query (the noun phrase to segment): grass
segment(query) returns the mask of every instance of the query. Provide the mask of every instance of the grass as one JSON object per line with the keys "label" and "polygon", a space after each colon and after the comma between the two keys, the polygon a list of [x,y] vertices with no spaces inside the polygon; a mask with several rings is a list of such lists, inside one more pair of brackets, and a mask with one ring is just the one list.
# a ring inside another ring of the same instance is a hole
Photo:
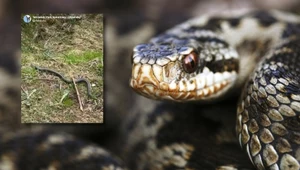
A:
{"label": "grass", "polygon": [[[22,66],[21,70],[22,82],[21,86],[22,90],[21,96],[22,98],[22,123],[103,123],[103,34],[103,15],[90,14],[88,15],[81,15],[81,19],[65,20],[67,19],[49,19],[44,22],[32,22],[28,24],[22,22],[21,44],[22,58],[21,62]],[[72,78],[76,79],[83,77],[89,80],[92,86],[92,93],[97,99],[92,99],[88,97],[85,84],[76,84],[80,98],[83,104],[83,110],[80,111],[78,97],[74,85],[65,83],[56,76],[43,72],[38,71],[31,66],[35,65],[52,69],[62,74],[69,79]]]}
{"label": "grass", "polygon": [[83,62],[87,62],[97,58],[100,57],[102,58],[103,56],[101,55],[104,55],[100,52],[90,51],[86,51],[88,52],[84,52],[81,57],[78,57],[78,55],[74,53],[67,54],[64,59],[65,59],[65,62],[69,64],[78,64]]}

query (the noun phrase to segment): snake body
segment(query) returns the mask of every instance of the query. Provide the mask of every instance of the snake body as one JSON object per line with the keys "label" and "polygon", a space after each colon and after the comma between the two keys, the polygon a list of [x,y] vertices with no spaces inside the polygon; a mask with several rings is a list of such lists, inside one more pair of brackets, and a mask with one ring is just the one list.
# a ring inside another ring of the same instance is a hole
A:
{"label": "snake body", "polygon": [[[44,68],[37,66],[34,65],[33,67],[38,70],[41,71],[50,73],[58,77],[66,83],[69,84],[73,83],[74,82],[70,79],[68,79],[61,74],[51,69],[45,68]],[[89,81],[90,80],[88,80],[84,78],[79,78],[74,81],[76,83],[85,83],[85,84],[87,88],[87,93],[90,98],[95,99],[95,98],[92,94],[91,89],[91,85]]]}
{"label": "snake body", "polygon": [[[127,153],[138,156],[139,164],[132,163],[132,166],[138,169],[214,169],[253,169],[246,163],[240,163],[247,158],[240,155],[234,145],[227,146],[235,142],[226,139],[231,133],[224,132],[227,126],[234,127],[227,122],[226,126],[217,126],[220,122],[225,125],[224,120],[217,119],[216,124],[205,120],[209,112],[205,105],[195,107],[186,101],[192,101],[200,103],[207,103],[221,99],[228,98],[242,90],[238,104],[236,119],[236,132],[239,144],[246,152],[250,161],[256,169],[279,169],[300,170],[300,164],[300,46],[300,17],[291,14],[275,11],[256,11],[243,14],[198,17],[179,25],[152,39],[149,43],[137,45],[133,50],[132,63],[132,76],[130,82],[131,87],[137,92],[148,98],[186,103],[169,106],[177,109],[166,110],[162,109],[154,110],[154,113],[140,113],[130,124],[129,133],[133,134],[128,138]],[[233,102],[227,102],[224,109],[218,110],[219,117],[228,110],[226,106]],[[228,161],[227,165],[221,166],[221,159]],[[206,129],[212,128],[211,133]]]}

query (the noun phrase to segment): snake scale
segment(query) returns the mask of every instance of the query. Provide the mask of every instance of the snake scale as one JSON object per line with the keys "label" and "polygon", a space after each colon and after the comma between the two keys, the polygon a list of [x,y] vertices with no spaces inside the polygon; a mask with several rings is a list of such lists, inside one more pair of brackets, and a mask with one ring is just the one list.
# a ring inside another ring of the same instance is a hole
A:
{"label": "snake scale", "polygon": [[[147,44],[141,44],[134,48],[132,61],[133,69],[130,83],[134,90],[146,97],[165,100],[161,102],[151,101],[154,105],[144,105],[142,110],[135,110],[125,118],[121,131],[120,141],[123,149],[118,158],[101,147],[68,134],[53,131],[48,127],[27,129],[16,132],[7,129],[5,125],[15,116],[5,116],[11,119],[1,121],[0,136],[0,170],[30,170],[34,169],[45,170],[65,170],[70,169],[75,170],[112,169],[116,170],[129,169],[157,170],[162,169],[201,169],[236,170],[265,169],[300,170],[300,81],[299,77],[300,33],[300,17],[291,14],[275,11],[256,11],[244,14],[209,16],[202,16],[185,22],[154,38]],[[8,71],[14,78],[18,75],[11,61],[5,62],[10,58],[8,54],[0,54],[1,66],[7,69],[0,70],[0,87],[2,105],[7,105],[17,99],[8,96],[18,96],[12,89],[4,90],[4,88],[18,83],[17,78],[12,81],[12,77],[6,76]],[[0,106],[1,115],[7,111],[4,107]],[[12,106],[12,109],[20,110],[17,106]]]}
{"label": "snake scale", "polygon": [[[144,133],[138,137],[134,133],[129,140],[135,153],[137,148],[143,148],[144,153],[138,153],[139,164],[132,164],[140,169],[214,169],[214,165],[218,169],[252,169],[247,165],[238,163],[238,159],[245,158],[236,153],[235,149],[230,150],[226,145],[231,144],[226,138],[230,138],[228,132],[219,139],[217,138],[226,127],[222,127],[211,134],[206,134],[205,128],[213,128],[213,122],[208,124],[209,120],[202,120],[198,114],[207,114],[208,111],[202,111],[205,106],[200,103],[207,103],[222,99],[228,102],[230,94],[242,92],[238,103],[236,119],[236,140],[245,151],[254,167],[258,169],[279,169],[300,170],[300,28],[300,17],[276,11],[255,11],[244,14],[228,16],[224,15],[210,17],[204,16],[192,19],[171,29],[160,35],[151,39],[149,43],[137,45],[133,50],[132,63],[132,76],[130,82],[131,87],[140,94],[149,98],[179,102],[184,102],[185,109],[179,108],[182,103],[173,104],[176,109],[170,113],[157,110],[158,113],[152,113],[146,116],[152,121],[141,118],[136,122],[147,124],[145,128],[137,127]],[[188,101],[199,103],[198,109],[189,110]],[[219,110],[217,114],[226,114],[229,109],[223,106],[224,110]],[[230,159],[222,167],[220,159]],[[244,88],[239,88],[247,82]],[[210,145],[215,142],[215,146]]]}

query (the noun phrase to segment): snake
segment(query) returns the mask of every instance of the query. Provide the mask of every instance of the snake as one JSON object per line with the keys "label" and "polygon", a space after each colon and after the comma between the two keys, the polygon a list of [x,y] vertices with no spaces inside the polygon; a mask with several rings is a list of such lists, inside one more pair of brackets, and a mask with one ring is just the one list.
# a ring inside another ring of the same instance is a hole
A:
{"label": "snake", "polygon": [[[205,15],[191,19],[168,30],[151,39],[148,43],[144,43],[134,46],[131,59],[132,69],[130,85],[135,92],[149,99],[159,100],[162,104],[151,112],[139,113],[130,122],[127,127],[130,135],[127,139],[127,156],[132,169],[239,169],[300,170],[300,21],[300,17],[294,14],[274,10],[266,11],[257,10],[244,13],[237,13],[217,15]],[[226,112],[233,112],[235,116],[230,121],[233,128],[236,132],[234,137],[229,136],[230,133],[221,133],[228,127],[220,125],[225,117],[230,117]],[[209,120],[211,110],[218,110],[214,121]],[[227,164],[221,165],[222,159],[227,160]],[[232,105],[237,109],[231,110],[228,105]],[[238,96],[238,100],[233,100],[233,96]],[[214,107],[213,103],[222,103]],[[241,155],[239,150],[245,151]],[[217,126],[222,127],[216,130]],[[240,148],[235,147],[240,144]]]}
{"label": "snake", "polygon": [[[66,83],[69,84],[73,83],[73,80],[69,79],[68,79],[60,73],[51,69],[47,68],[40,67],[35,65],[33,65],[31,66],[37,70],[44,72],[47,72],[52,74],[58,77]],[[91,85],[89,81],[85,78],[81,78],[74,80],[74,83],[85,83],[85,84],[87,88],[87,92],[88,96],[92,99],[96,99],[95,96],[92,95],[91,89]]]}

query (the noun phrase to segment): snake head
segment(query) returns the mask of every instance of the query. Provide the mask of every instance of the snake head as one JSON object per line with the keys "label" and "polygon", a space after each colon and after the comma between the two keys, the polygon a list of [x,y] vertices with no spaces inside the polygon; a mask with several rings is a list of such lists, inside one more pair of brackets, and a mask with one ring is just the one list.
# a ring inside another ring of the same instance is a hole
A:
{"label": "snake head", "polygon": [[[224,46],[214,42],[212,43],[200,43],[194,39],[175,39],[173,38],[167,39],[172,36],[168,36],[164,37],[160,37],[151,41],[150,43],[137,45],[133,50],[132,63],[132,74],[130,82],[130,86],[138,93],[146,97],[154,99],[163,99],[177,101],[205,100],[215,98],[224,93],[231,87],[233,86],[237,76],[238,66],[238,57],[237,52],[228,46]],[[163,39],[163,43],[159,41]]]}

